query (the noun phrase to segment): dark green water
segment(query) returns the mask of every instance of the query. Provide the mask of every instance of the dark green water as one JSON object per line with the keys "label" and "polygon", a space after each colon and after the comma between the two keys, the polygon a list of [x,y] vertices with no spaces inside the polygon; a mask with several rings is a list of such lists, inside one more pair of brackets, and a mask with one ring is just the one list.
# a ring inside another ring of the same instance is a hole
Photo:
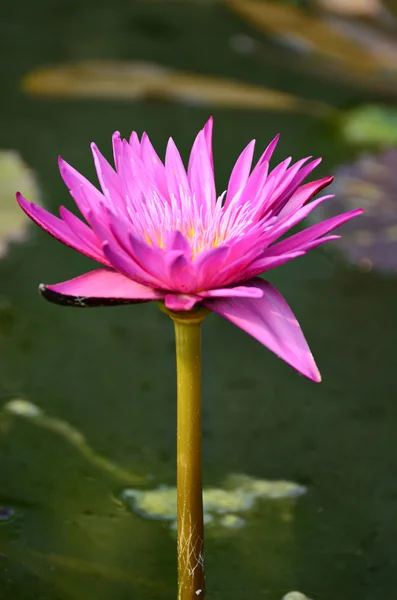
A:
{"label": "dark green water", "polygon": [[[240,530],[209,533],[205,544],[209,599],[248,600],[276,600],[295,588],[318,600],[382,600],[397,597],[396,541],[397,537],[397,420],[396,383],[397,280],[374,274],[361,274],[335,260],[334,253],[318,251],[273,273],[271,278],[290,302],[306,334],[325,381],[319,386],[305,380],[249,337],[213,315],[204,326],[204,484],[217,487],[229,473],[245,473],[259,478],[292,480],[308,486],[308,493],[297,501],[290,520],[283,519],[280,504],[259,503]],[[232,76],[344,107],[365,99],[363,93],[231,53],[229,36],[250,30],[219,5],[84,1],[56,2],[38,0],[34,3],[8,3],[1,9],[0,36],[0,146],[17,149],[38,174],[46,207],[73,203],[58,174],[56,158],[59,153],[88,177],[95,177],[88,144],[94,140],[109,157],[112,131],[148,130],[155,144],[162,149],[172,134],[185,155],[195,134],[209,115],[208,109],[163,102],[47,101],[26,97],[17,88],[22,74],[45,63],[86,58],[147,59],[181,68]],[[5,404],[11,397],[22,397],[81,432],[95,453],[142,478],[150,474],[154,483],[174,483],[175,425],[173,334],[171,324],[153,305],[84,311],[65,309],[45,303],[36,292],[38,283],[62,281],[91,268],[90,262],[37,230],[28,244],[16,246],[0,264],[0,389]],[[163,523],[144,520],[125,511],[113,498],[123,486],[121,479],[90,461],[62,436],[25,418],[15,418],[0,438],[0,505],[15,507],[16,519],[0,524],[0,598],[24,600],[150,600],[175,597],[175,542]],[[279,131],[282,135],[277,157],[319,155],[325,157],[318,176],[327,174],[352,153],[333,134],[332,128],[307,115],[212,109],[215,120],[215,155],[219,190],[223,188],[236,154],[254,136],[261,148]]]}

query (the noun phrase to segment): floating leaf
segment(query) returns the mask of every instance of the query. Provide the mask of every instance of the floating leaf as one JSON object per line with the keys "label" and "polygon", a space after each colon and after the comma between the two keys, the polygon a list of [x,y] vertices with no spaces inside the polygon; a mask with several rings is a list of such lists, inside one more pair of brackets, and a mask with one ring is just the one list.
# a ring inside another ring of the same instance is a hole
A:
{"label": "floating leaf", "polygon": [[347,113],[343,119],[342,124],[342,133],[348,142],[356,144],[374,144],[384,146],[389,146],[397,143],[397,108],[374,105],[368,105],[359,107]]}
{"label": "floating leaf", "polygon": [[112,462],[108,459],[98,454],[90,447],[82,433],[65,421],[48,415],[44,411],[34,404],[22,398],[14,398],[4,405],[0,416],[5,417],[20,417],[25,419],[36,426],[49,430],[63,438],[74,447],[92,464],[96,467],[107,473],[114,478],[124,483],[144,484],[147,479],[123,468]]}
{"label": "floating leaf", "polygon": [[355,222],[351,221],[340,227],[339,231],[341,235],[338,245],[349,261],[366,271],[376,269],[397,272],[397,266],[397,148],[387,150],[378,156],[367,154],[362,156],[354,163],[341,166],[336,172],[333,186],[336,197],[332,202],[324,203],[318,210],[317,218],[321,220],[358,206],[363,207],[365,212]]}
{"label": "floating leaf", "polygon": [[29,226],[24,214],[20,209],[15,199],[15,193],[17,189],[21,189],[35,203],[39,203],[39,193],[36,179],[33,173],[22,160],[16,151],[10,150],[0,150],[0,258],[6,254],[10,242],[15,241],[22,241],[26,239]]}
{"label": "floating leaf", "polygon": [[[249,511],[258,499],[265,499],[278,500],[295,498],[305,493],[307,489],[293,482],[285,481],[273,481],[257,479],[244,475],[233,475],[226,480],[223,488],[204,488],[203,493],[203,499],[204,519],[205,523],[215,522],[220,526],[226,528],[235,528],[243,525],[244,521],[239,514]],[[122,492],[120,498],[127,507],[147,519],[170,521],[173,528],[176,524],[177,493],[175,487],[165,486],[160,486],[154,489],[147,490],[128,488]]]}
{"label": "floating leaf", "polygon": [[293,110],[313,114],[323,114],[331,109],[322,103],[296,97],[290,94],[225,78],[178,71],[152,63],[140,62],[83,61],[77,63],[41,68],[30,73],[22,80],[22,88],[30,94],[45,97],[59,97],[120,100],[128,101],[149,98],[167,99],[193,105],[209,105],[233,108],[276,110]]}
{"label": "floating leaf", "polygon": [[310,600],[309,598],[300,592],[296,591],[292,591],[283,596],[282,600]]}
{"label": "floating leaf", "polygon": [[[320,72],[346,79],[350,82],[369,87],[373,91],[378,90],[396,95],[397,87],[397,42],[391,34],[380,31],[370,25],[330,16],[313,14],[295,6],[264,0],[227,0],[226,6],[250,23],[254,28],[258,29],[281,44],[301,54],[302,58],[299,65],[294,63],[294,68]],[[280,61],[280,57],[275,52],[275,60]]]}

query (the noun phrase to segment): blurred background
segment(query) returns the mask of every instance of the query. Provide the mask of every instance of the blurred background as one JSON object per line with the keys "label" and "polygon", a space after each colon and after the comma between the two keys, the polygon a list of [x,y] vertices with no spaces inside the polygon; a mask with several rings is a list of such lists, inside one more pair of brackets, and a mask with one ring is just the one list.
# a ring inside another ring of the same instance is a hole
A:
{"label": "blurred background", "polygon": [[[282,134],[273,165],[286,157],[323,156],[314,178],[335,174],[335,197],[317,218],[362,206],[367,212],[346,227],[343,239],[271,272],[270,279],[287,298],[301,324],[323,376],[321,386],[303,378],[244,333],[214,315],[204,325],[204,484],[207,489],[206,569],[209,599],[279,600],[294,589],[313,600],[381,600],[396,596],[397,478],[396,334],[397,330],[397,180],[397,3],[393,0],[204,0],[188,1],[24,0],[1,5],[0,31],[0,600],[149,600],[175,597],[175,538],[172,501],[175,476],[175,403],[174,346],[171,322],[153,305],[81,311],[52,306],[37,295],[38,283],[64,281],[91,268],[90,261],[58,243],[30,223],[13,200],[16,190],[56,213],[60,204],[75,209],[58,173],[57,158],[59,154],[96,184],[89,144],[93,140],[110,159],[112,132],[147,131],[161,156],[171,134],[186,158],[195,134],[212,113],[215,121],[214,150],[218,194],[225,188],[234,160],[250,139],[256,138],[258,154],[277,133]],[[223,507],[212,499],[224,491]]]}

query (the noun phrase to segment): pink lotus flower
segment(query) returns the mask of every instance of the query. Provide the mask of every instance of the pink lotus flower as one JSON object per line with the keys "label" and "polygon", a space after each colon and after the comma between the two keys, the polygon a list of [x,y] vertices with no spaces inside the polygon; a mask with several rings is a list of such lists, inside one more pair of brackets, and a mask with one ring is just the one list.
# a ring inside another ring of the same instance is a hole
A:
{"label": "pink lotus flower", "polygon": [[227,319],[251,335],[308,378],[319,381],[321,377],[296,318],[280,293],[258,275],[305,254],[308,250],[339,237],[328,233],[363,211],[359,209],[336,216],[279,241],[281,237],[331,195],[309,202],[315,195],[333,180],[329,177],[301,185],[321,161],[304,159],[290,166],[290,157],[270,171],[268,166],[279,137],[271,142],[251,172],[255,141],[250,142],[240,155],[232,171],[226,191],[218,198],[216,194],[212,150],[212,118],[195,138],[190,157],[187,172],[174,142],[169,140],[163,165],[145,132],[140,139],[134,131],[128,141],[122,139],[117,131],[113,136],[114,171],[93,143],[92,150],[102,193],[60,157],[59,162],[62,177],[88,225],[62,206],[59,218],[17,195],[20,206],[33,221],[60,241],[100,263],[102,267],[65,282],[40,288],[46,297],[62,303],[87,306],[157,300],[173,311],[187,311],[200,304]]}

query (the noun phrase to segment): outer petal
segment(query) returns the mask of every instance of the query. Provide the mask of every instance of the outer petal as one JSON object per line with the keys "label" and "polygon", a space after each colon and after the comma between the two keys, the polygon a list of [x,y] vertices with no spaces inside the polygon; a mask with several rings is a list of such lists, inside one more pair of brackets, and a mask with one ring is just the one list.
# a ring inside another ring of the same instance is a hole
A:
{"label": "outer petal", "polygon": [[210,117],[207,122],[203,129],[205,138],[206,141],[208,154],[209,156],[212,169],[214,169],[213,153],[212,148],[212,141],[213,123],[213,119],[214,118]]}
{"label": "outer petal", "polygon": [[255,278],[246,284],[262,290],[264,295],[260,299],[239,298],[205,299],[202,304],[230,321],[248,333],[297,370],[309,378],[317,382],[321,381],[321,377],[312,355],[297,320],[282,295],[269,283],[259,278]]}
{"label": "outer petal", "polygon": [[255,145],[255,140],[252,140],[241,153],[235,164],[230,177],[228,185],[225,203],[225,208],[235,196],[246,184],[250,173]]}
{"label": "outer petal", "polygon": [[191,192],[199,209],[203,206],[204,215],[208,212],[212,211],[216,201],[216,193],[215,188],[214,173],[209,155],[204,132],[200,130],[194,142],[191,153],[188,168],[188,178]]}
{"label": "outer petal", "polygon": [[307,244],[310,244],[312,241],[325,235],[349,220],[363,213],[363,209],[357,209],[352,211],[346,212],[309,227],[285,239],[270,247],[265,253],[266,256],[271,255],[279,255],[285,253],[289,253],[305,249]]}
{"label": "outer petal", "polygon": [[41,285],[40,288],[41,293],[49,300],[59,304],[85,307],[96,306],[102,306],[156,300],[164,298],[164,294],[159,291],[143,285],[134,281],[115,271],[108,269],[98,269],[75,278],[61,283],[47,286]]}
{"label": "outer petal", "polygon": [[101,251],[96,252],[87,244],[71,229],[69,225],[62,220],[41,207],[29,202],[18,192],[16,196],[19,204],[24,211],[34,222],[51,235],[66,245],[78,251],[96,261],[108,265],[109,263],[103,255]]}
{"label": "outer petal", "polygon": [[287,203],[277,216],[282,217],[293,213],[307,203],[323,189],[333,182],[333,175],[325,178],[310,182],[299,187],[290,198]]}
{"label": "outer petal", "polygon": [[170,196],[174,196],[179,205],[181,205],[181,195],[190,197],[190,190],[187,175],[179,152],[172,138],[170,138],[167,145],[165,161],[166,178],[169,194]]}
{"label": "outer petal", "polygon": [[216,289],[213,289],[201,292],[198,295],[202,298],[224,298],[228,297],[230,298],[234,297],[245,298],[263,298],[263,291],[259,288],[251,286],[236,286],[234,287],[228,287]]}

